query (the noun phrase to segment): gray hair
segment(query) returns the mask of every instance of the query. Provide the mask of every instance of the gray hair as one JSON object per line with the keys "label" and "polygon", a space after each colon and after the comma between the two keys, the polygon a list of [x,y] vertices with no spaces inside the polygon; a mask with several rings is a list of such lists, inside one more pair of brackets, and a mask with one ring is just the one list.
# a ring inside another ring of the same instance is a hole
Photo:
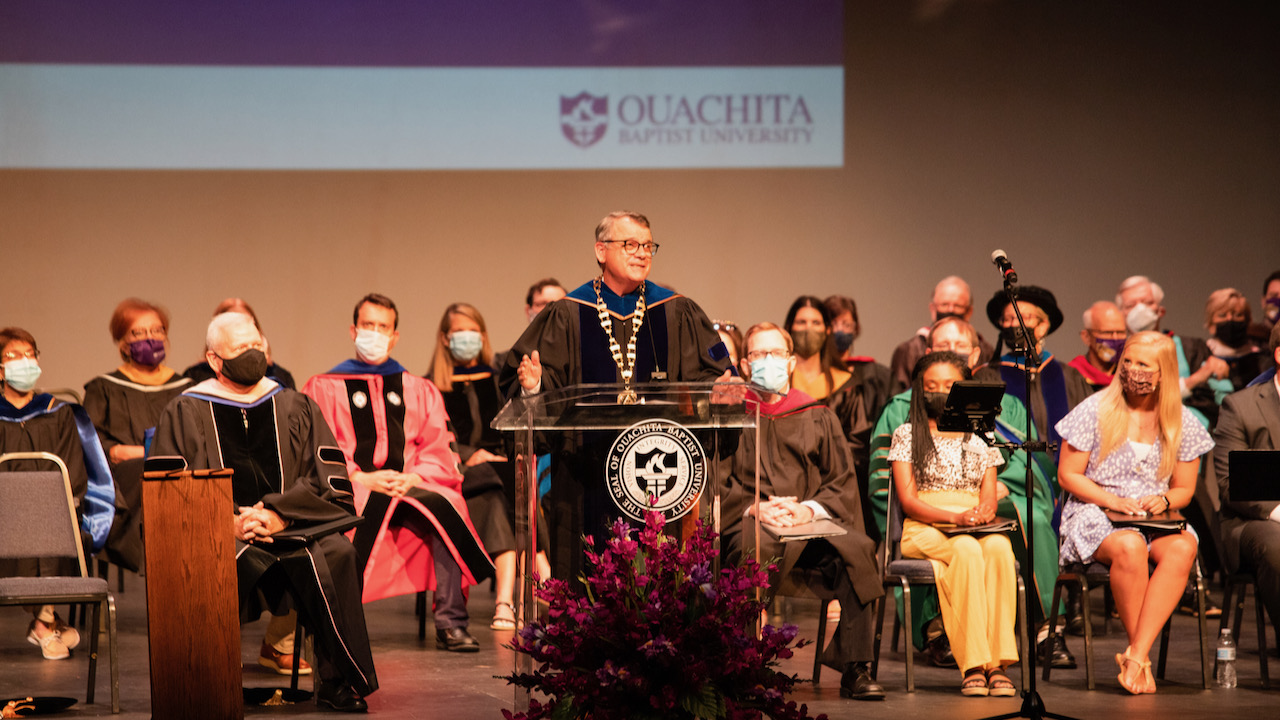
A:
{"label": "gray hair", "polygon": [[595,242],[602,242],[611,239],[613,227],[616,222],[622,219],[629,219],[646,229],[650,228],[649,220],[642,214],[630,211],[614,211],[605,216],[598,225],[595,232]]}
{"label": "gray hair", "polygon": [[226,334],[232,328],[244,324],[252,327],[256,330],[257,326],[253,318],[246,314],[238,312],[225,312],[215,316],[210,322],[207,330],[205,343],[207,350],[212,351],[218,354],[222,347]]}
{"label": "gray hair", "polygon": [[1140,275],[1134,275],[1124,280],[1119,287],[1116,295],[1115,302],[1116,306],[1123,306],[1122,294],[1128,290],[1143,284],[1149,285],[1151,289],[1152,295],[1157,305],[1161,305],[1164,297],[1164,293],[1161,287],[1146,276]]}

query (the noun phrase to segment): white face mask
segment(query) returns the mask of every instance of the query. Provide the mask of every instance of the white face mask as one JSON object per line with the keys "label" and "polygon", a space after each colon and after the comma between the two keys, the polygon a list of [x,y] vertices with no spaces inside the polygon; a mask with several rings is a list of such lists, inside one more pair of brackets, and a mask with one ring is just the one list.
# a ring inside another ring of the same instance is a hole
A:
{"label": "white face mask", "polygon": [[1126,324],[1131,334],[1155,329],[1159,319],[1159,314],[1155,309],[1143,303],[1137,303],[1128,313],[1126,317]]}
{"label": "white face mask", "polygon": [[370,364],[380,364],[387,358],[390,344],[390,337],[377,331],[364,329],[357,329],[355,344],[357,355],[363,362]]}
{"label": "white face mask", "polygon": [[469,362],[479,356],[483,346],[483,337],[480,332],[467,330],[458,330],[448,336],[450,352],[456,360],[463,362]]}
{"label": "white face mask", "polygon": [[41,368],[34,359],[24,357],[3,363],[4,373],[4,381],[19,392],[24,393],[31,391],[34,387],[42,372]]}

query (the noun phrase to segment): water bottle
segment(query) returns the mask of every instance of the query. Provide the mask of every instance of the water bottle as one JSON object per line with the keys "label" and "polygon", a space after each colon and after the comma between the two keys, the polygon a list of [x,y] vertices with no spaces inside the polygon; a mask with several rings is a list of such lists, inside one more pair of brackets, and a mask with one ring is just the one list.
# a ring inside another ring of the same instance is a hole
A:
{"label": "water bottle", "polygon": [[1216,651],[1217,668],[1216,673],[1216,683],[1219,688],[1235,688],[1237,684],[1237,677],[1235,664],[1236,656],[1236,646],[1229,628],[1222,628]]}

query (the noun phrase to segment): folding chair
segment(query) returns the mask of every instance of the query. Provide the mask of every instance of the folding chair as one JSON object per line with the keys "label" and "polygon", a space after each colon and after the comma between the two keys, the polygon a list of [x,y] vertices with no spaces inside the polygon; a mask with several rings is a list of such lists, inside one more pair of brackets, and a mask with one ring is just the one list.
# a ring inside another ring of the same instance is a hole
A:
{"label": "folding chair", "polygon": [[[1089,690],[1096,688],[1093,646],[1093,630],[1088,592],[1093,587],[1101,586],[1109,588],[1109,567],[1101,563],[1094,562],[1089,564],[1071,563],[1063,566],[1055,584],[1049,619],[1049,639],[1053,638],[1058,631],[1057,626],[1058,611],[1061,595],[1067,585],[1077,585],[1081,587],[1086,663],[1086,683]],[[1197,560],[1193,565],[1197,601],[1201,656],[1202,683],[1203,689],[1210,689],[1209,641],[1205,616],[1207,602],[1205,583]],[[1162,629],[1155,677],[1164,680],[1172,616]],[[1045,656],[1042,663],[1042,679],[1048,682],[1052,670],[1050,661]],[[1045,648],[1052,649],[1053,643],[1048,641]],[[1110,622],[1109,611],[1106,623]]]}
{"label": "folding chair", "polygon": [[[911,585],[937,585],[931,560],[903,558],[901,552],[901,540],[905,516],[895,492],[894,484],[891,480],[888,485],[887,514],[883,577],[886,595],[880,602],[874,645],[874,657],[871,674],[873,678],[878,678],[878,667],[886,607],[896,604],[891,593],[895,587],[902,589],[903,605],[902,625],[905,629],[906,639],[904,650],[906,666],[906,682],[907,692],[914,692],[914,636],[911,602]],[[1026,653],[1029,647],[1027,640],[1025,623],[1027,610],[1024,583],[1019,572],[1016,576],[1017,602],[1017,614],[1016,625],[1020,653]],[[1026,690],[1026,672],[1020,674],[1022,689]],[[895,620],[895,639],[897,633]]]}
{"label": "folding chair", "polygon": [[106,608],[111,680],[112,713],[120,713],[115,603],[105,579],[88,577],[67,468],[57,455],[41,452],[0,454],[0,464],[16,460],[45,460],[58,465],[59,471],[22,471],[0,472],[0,558],[12,559],[38,557],[74,559],[78,564],[78,576],[26,577],[0,578],[0,605],[36,605],[69,603],[91,605],[93,610],[89,636],[89,664],[86,703],[94,703],[101,609]]}

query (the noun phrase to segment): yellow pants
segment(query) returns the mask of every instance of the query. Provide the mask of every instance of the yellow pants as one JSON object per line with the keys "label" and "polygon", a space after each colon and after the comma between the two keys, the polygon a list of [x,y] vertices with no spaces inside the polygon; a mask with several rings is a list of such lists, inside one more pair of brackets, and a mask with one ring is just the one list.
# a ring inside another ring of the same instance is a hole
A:
{"label": "yellow pants", "polygon": [[[1015,624],[1017,619],[1016,598],[1016,564],[1008,536],[1001,534],[948,536],[931,526],[908,518],[904,523],[901,547],[904,557],[930,560],[935,572],[942,618],[955,657],[961,671],[977,667],[1007,666],[1018,660]],[[920,499],[936,507],[959,512],[977,504],[977,496],[970,493],[947,492],[920,493]]]}

